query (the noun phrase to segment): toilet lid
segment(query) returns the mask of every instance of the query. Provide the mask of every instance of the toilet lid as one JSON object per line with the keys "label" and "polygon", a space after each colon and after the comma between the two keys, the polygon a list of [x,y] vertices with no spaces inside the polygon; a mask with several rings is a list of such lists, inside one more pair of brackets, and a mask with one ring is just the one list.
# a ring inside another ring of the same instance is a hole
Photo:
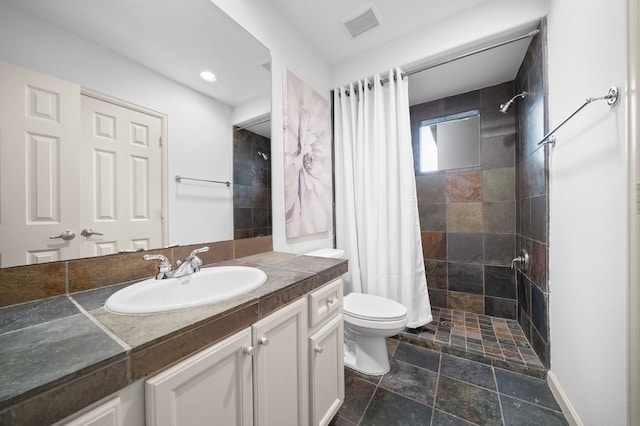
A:
{"label": "toilet lid", "polygon": [[407,315],[407,310],[405,306],[390,299],[378,296],[358,293],[351,293],[343,298],[343,309],[345,314],[358,318],[373,321],[386,321],[403,319]]}

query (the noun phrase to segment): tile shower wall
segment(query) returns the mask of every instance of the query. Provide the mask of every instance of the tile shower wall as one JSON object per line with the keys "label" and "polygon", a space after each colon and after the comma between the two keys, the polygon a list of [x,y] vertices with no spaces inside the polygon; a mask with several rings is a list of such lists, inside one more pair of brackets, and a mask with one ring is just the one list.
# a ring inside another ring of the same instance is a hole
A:
{"label": "tile shower wall", "polygon": [[[233,162],[234,176],[233,194],[234,216],[234,239],[238,239],[272,235],[271,208],[271,180],[270,139],[251,132],[234,127],[234,158]],[[266,160],[259,152],[267,155]]]}
{"label": "tile shower wall", "polygon": [[533,39],[514,83],[516,94],[526,90],[528,96],[524,101],[518,104],[516,109],[519,141],[516,155],[517,167],[517,250],[525,249],[531,257],[531,265],[529,269],[518,273],[518,320],[537,354],[545,365],[549,368],[549,294],[547,274],[548,256],[548,199],[549,187],[548,174],[549,150],[548,146],[539,147],[537,143],[542,139],[548,127],[546,100],[546,23],[542,21],[540,34]]}
{"label": "tile shower wall", "polygon": [[[435,306],[512,319],[517,319],[517,291],[514,274],[510,267],[516,248],[516,176],[515,159],[516,123],[514,110],[506,114],[499,113],[499,105],[513,96],[513,82],[502,84],[410,107],[416,169],[417,190],[424,256],[431,304]],[[481,153],[480,166],[421,174],[417,165],[419,152],[416,145],[418,128],[421,121],[476,109],[480,110]]]}

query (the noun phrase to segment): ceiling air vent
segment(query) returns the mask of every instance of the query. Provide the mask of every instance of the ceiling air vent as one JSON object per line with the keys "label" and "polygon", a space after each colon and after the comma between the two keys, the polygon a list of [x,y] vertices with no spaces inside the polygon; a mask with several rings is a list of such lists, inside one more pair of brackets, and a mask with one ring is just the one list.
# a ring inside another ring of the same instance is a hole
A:
{"label": "ceiling air vent", "polygon": [[342,22],[346,29],[353,39],[372,29],[377,27],[382,23],[373,2],[344,17]]}

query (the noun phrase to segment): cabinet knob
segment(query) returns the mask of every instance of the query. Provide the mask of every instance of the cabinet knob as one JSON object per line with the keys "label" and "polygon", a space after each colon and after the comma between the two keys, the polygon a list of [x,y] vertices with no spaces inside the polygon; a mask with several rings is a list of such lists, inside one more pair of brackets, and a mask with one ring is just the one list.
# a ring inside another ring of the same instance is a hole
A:
{"label": "cabinet knob", "polygon": [[259,344],[260,344],[264,346],[268,346],[269,342],[269,339],[266,337],[262,337],[258,340]]}
{"label": "cabinet knob", "polygon": [[244,347],[242,350],[243,354],[250,355],[248,356],[253,356],[255,351],[255,347],[253,346],[247,346],[249,347]]}
{"label": "cabinet knob", "polygon": [[336,302],[336,298],[332,298],[334,297],[330,298],[327,298],[326,301],[327,306],[331,306],[332,305]]}
{"label": "cabinet knob", "polygon": [[315,345],[314,351],[317,353],[321,353],[323,352],[323,348],[321,346],[317,345],[316,347]]}

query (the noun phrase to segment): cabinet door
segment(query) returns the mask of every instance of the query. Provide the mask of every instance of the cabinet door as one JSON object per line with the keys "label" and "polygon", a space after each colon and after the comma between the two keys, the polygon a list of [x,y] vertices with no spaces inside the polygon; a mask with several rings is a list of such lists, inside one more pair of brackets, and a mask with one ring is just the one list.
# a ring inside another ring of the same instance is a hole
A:
{"label": "cabinet door", "polygon": [[309,349],[310,399],[311,404],[310,409],[312,425],[328,425],[340,407],[344,399],[343,332],[343,315],[339,314],[309,338]]}
{"label": "cabinet door", "polygon": [[91,410],[79,417],[65,424],[68,426],[123,426],[121,410],[121,401],[119,397],[117,397]]}
{"label": "cabinet door", "polygon": [[251,357],[245,352],[251,352],[251,332],[248,328],[185,360],[147,381],[146,386],[146,402],[147,424],[154,425],[196,426],[201,425],[239,425],[248,426],[253,424]]}
{"label": "cabinet door", "polygon": [[254,399],[256,418],[255,425],[300,426],[308,425],[308,395],[306,341],[307,318],[306,313],[306,298],[302,298],[259,321],[252,328],[255,348],[254,365]]}

